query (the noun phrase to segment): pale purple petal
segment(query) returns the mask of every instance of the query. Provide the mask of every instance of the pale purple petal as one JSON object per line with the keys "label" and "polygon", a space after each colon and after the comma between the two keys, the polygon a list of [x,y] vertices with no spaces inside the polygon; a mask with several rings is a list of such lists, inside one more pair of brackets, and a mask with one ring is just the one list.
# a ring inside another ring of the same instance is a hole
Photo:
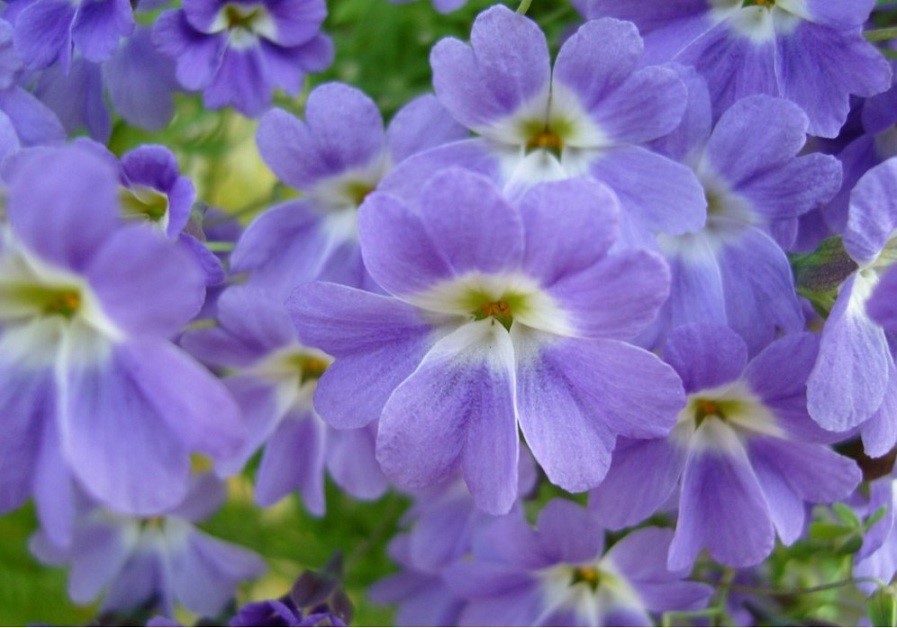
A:
{"label": "pale purple petal", "polygon": [[897,414],[897,366],[892,358],[888,363],[888,381],[884,398],[880,406],[864,424],[861,429],[861,433],[865,454],[874,457],[885,456],[897,443],[897,422],[895,418]]}
{"label": "pale purple petal", "polygon": [[890,331],[897,332],[897,266],[890,269],[883,275],[866,305],[870,318]]}
{"label": "pale purple petal", "polygon": [[277,108],[263,116],[257,135],[259,149],[266,162],[282,181],[298,189],[306,189],[321,179],[343,173],[353,167],[360,167],[379,157],[384,148],[385,138],[382,119],[376,104],[360,90],[340,83],[326,83],[311,92],[305,111],[305,122]]}
{"label": "pale purple petal", "polygon": [[850,458],[838,454],[825,445],[809,444],[769,437],[755,437],[748,440],[748,452],[751,460],[761,459],[783,477],[798,497],[812,503],[830,503],[847,498],[862,480],[862,474],[856,462]]}
{"label": "pale purple petal", "polygon": [[696,151],[703,149],[711,133],[713,124],[712,105],[706,81],[692,67],[675,64],[668,64],[672,69],[676,70],[687,89],[688,93],[686,108],[679,126],[672,132],[650,143],[649,147],[655,151],[682,162],[687,162],[695,155]]}
{"label": "pale purple petal", "polygon": [[618,196],[624,212],[629,212],[642,224],[649,229],[674,234],[697,231],[705,224],[707,204],[704,191],[690,168],[643,148],[633,146],[616,148],[605,152],[589,169],[593,177],[609,186]]}
{"label": "pale purple petal", "polygon": [[604,477],[610,463],[610,453],[618,434],[643,438],[663,436],[669,432],[684,401],[681,384],[673,371],[648,352],[616,341],[604,340],[552,339],[533,332],[512,330],[518,356],[517,383],[517,402],[521,427],[527,443],[552,482],[569,491],[583,491],[596,486]]}
{"label": "pale purple petal", "polygon": [[[498,188],[486,178],[460,169],[450,169],[436,175],[421,192],[420,211],[422,222],[441,256],[456,275],[471,272],[495,273],[518,267],[523,256],[524,236],[522,220],[518,211],[505,200]],[[364,210],[359,221],[364,222]]]}
{"label": "pale purple petal", "polygon": [[345,429],[361,427],[379,418],[384,405],[394,389],[411,374],[432,345],[432,328],[416,309],[397,300],[333,284],[316,283],[300,287],[287,302],[287,307],[304,341],[336,357],[336,362],[330,366],[319,381],[315,395],[315,405],[324,420],[333,426]]}
{"label": "pale purple petal", "polygon": [[[420,365],[392,394],[384,407],[377,442],[377,458],[387,476],[401,486],[411,488],[427,486],[445,480],[459,465],[463,466],[466,481],[479,507],[495,514],[507,513],[516,498],[517,482],[517,436],[513,398],[513,348],[505,329],[490,319],[466,324],[439,341],[426,355]],[[497,452],[494,459],[487,467],[469,458],[479,452],[472,441],[477,435],[489,439],[483,444]],[[496,429],[489,434],[477,422],[488,419],[496,424]],[[510,437],[513,433],[513,445],[506,442]]]}
{"label": "pale purple petal", "polygon": [[14,22],[15,31],[14,40],[16,48],[27,66],[39,69],[47,67],[58,61],[66,68],[70,65],[72,53],[72,26],[76,13],[76,7],[66,0],[44,0],[31,4],[18,15]]}
{"label": "pale purple petal", "polygon": [[706,547],[713,559],[733,567],[745,567],[758,564],[773,550],[775,539],[775,533],[766,501],[744,449],[735,433],[721,421],[705,421],[694,436],[683,475],[678,522],[668,561],[669,567],[674,570],[690,567],[702,548]]}
{"label": "pale purple petal", "polygon": [[375,458],[375,448],[376,430],[373,425],[353,430],[342,430],[330,429],[327,434],[326,460],[327,470],[337,485],[351,495],[359,499],[370,500],[379,498],[388,489],[388,482]]}
{"label": "pale purple petal", "polygon": [[540,184],[530,189],[521,200],[519,205],[526,237],[523,268],[529,276],[539,280],[542,285],[549,286],[598,262],[607,252],[618,237],[619,205],[613,193],[605,186],[584,179]]}
{"label": "pale purple petal", "polygon": [[192,257],[177,245],[143,225],[135,225],[121,230],[107,240],[93,257],[86,269],[87,276],[102,304],[103,309],[120,328],[132,335],[145,335],[172,336],[200,310],[204,297],[204,275]]}
{"label": "pale purple petal", "polygon": [[522,107],[537,98],[545,98],[544,109],[547,114],[547,89],[550,78],[549,53],[545,37],[538,25],[524,16],[516,14],[506,7],[499,5],[486,10],[478,15],[472,28],[470,46],[450,37],[437,42],[430,53],[434,88],[438,99],[461,124],[482,134],[489,136],[495,123],[518,112]]}
{"label": "pale purple petal", "polygon": [[[360,209],[358,218],[359,238],[361,242],[365,266],[375,281],[387,291],[396,295],[405,295],[421,292],[444,280],[450,279],[454,273],[452,267],[439,248],[437,242],[443,243],[454,234],[431,234],[421,216],[398,198],[387,193],[375,192],[368,197]],[[476,231],[470,235],[488,241],[492,233]],[[439,210],[445,209],[439,204]],[[452,186],[453,193],[457,187]],[[437,202],[444,200],[438,197]],[[477,205],[470,210],[478,209]]]}
{"label": "pale purple petal", "polygon": [[609,338],[630,340],[647,327],[655,318],[669,293],[669,273],[667,265],[659,255],[645,250],[626,250],[605,257],[593,265],[575,274],[565,276],[547,288],[547,292],[555,299],[568,316],[578,336],[589,338]]}
{"label": "pale purple petal", "polygon": [[324,485],[325,425],[309,413],[297,414],[293,416],[288,415],[274,432],[266,445],[257,476],[255,495],[256,503],[264,507],[270,507],[294,490],[298,490],[308,511],[317,516],[323,515],[325,508]]}
{"label": "pale purple petal", "polygon": [[125,350],[118,350],[107,363],[94,366],[69,367],[62,382],[60,404],[63,448],[72,470],[87,491],[113,508],[135,514],[155,514],[180,503],[186,494],[190,463],[187,448],[173,432],[155,404],[161,396],[153,389],[150,398],[140,386],[142,381],[135,378],[133,359]]}
{"label": "pale purple petal", "polygon": [[664,505],[678,486],[685,462],[686,450],[667,439],[634,440],[620,438],[614,450],[611,465],[605,478],[598,487],[590,492],[589,505],[603,525],[614,530],[635,525],[651,516]]}
{"label": "pale purple petal", "polygon": [[332,239],[327,231],[324,217],[309,200],[303,200],[285,202],[268,210],[256,218],[242,235],[230,257],[231,271],[240,273],[245,272],[250,273],[249,281],[277,296],[285,296],[298,285],[318,278],[324,263],[333,247]]}
{"label": "pale purple petal", "polygon": [[809,411],[814,420],[825,429],[841,431],[857,426],[874,414],[885,397],[888,385],[888,366],[892,361],[883,329],[868,318],[852,293],[858,289],[857,282],[863,279],[855,276],[842,285],[839,296],[823,330],[818,361],[807,383],[808,405]]}
{"label": "pale purple petal", "polygon": [[675,57],[677,62],[693,66],[706,79],[714,106],[714,111],[718,116],[743,97],[759,94],[777,95],[779,91],[776,73],[776,49],[773,41],[757,42],[734,31],[728,21],[722,21],[707,31],[705,26],[700,30],[706,30]]}
{"label": "pale purple petal", "polygon": [[739,378],[747,363],[748,357],[748,349],[742,338],[728,327],[697,323],[675,328],[669,335],[663,351],[663,358],[678,372],[687,393],[694,393],[704,389],[715,388]]}
{"label": "pale purple petal", "polygon": [[48,261],[66,267],[83,269],[118,223],[118,176],[108,163],[86,151],[72,148],[42,150],[23,158],[9,180],[7,216],[16,234],[32,250]]}
{"label": "pale purple petal", "polygon": [[585,563],[600,556],[604,548],[604,531],[595,514],[585,509],[580,505],[565,499],[555,498],[546,504],[539,513],[536,524],[540,548],[547,558],[554,562],[577,563]]}
{"label": "pale purple petal", "polygon": [[775,241],[760,229],[743,227],[733,224],[726,224],[721,220],[718,225],[724,244],[717,253],[720,274],[725,292],[728,325],[738,332],[747,342],[750,352],[754,353],[770,342],[782,332],[787,333],[802,331],[805,326],[805,317],[796,293],[791,268],[786,255]]}
{"label": "pale purple petal", "polygon": [[847,227],[844,237],[844,245],[850,256],[862,264],[867,264],[876,258],[897,229],[897,158],[892,158],[870,170],[860,179],[850,196],[850,204]]}
{"label": "pale purple petal", "polygon": [[674,70],[658,66],[636,70],[642,51],[642,43],[637,30],[631,23],[610,19],[601,19],[587,22],[566,41],[559,52],[553,76],[553,85],[561,85],[574,92],[592,120],[616,143],[642,143],[659,137],[673,130],[680,121],[686,106],[686,89]]}
{"label": "pale purple petal", "polygon": [[120,38],[129,35],[135,26],[133,11],[129,0],[92,0],[78,5],[78,11],[72,27],[72,37],[75,45],[87,60],[93,62],[101,62],[107,60],[117,48]]}
{"label": "pale purple petal", "polygon": [[388,126],[386,142],[393,161],[397,164],[406,158],[416,153],[445,144],[466,138],[468,134],[467,130],[456,122],[447,111],[432,94],[426,94],[410,101],[397,112]]}
{"label": "pale purple petal", "polygon": [[181,551],[171,551],[169,557],[169,569],[170,585],[179,601],[190,610],[201,615],[214,616],[221,612],[226,604],[233,596],[236,585],[243,580],[255,579],[267,570],[264,561],[253,552],[206,535],[200,531],[191,530],[184,541],[185,545]]}
{"label": "pale purple petal", "polygon": [[19,507],[31,495],[35,470],[41,448],[41,440],[45,421],[52,421],[55,411],[55,395],[52,388],[52,374],[49,370],[31,371],[4,362],[0,364],[0,412],[4,418],[4,437],[0,441],[0,512],[6,513]]}
{"label": "pale purple petal", "polygon": [[863,37],[860,29],[837,29],[801,21],[792,33],[777,38],[776,71],[782,95],[800,105],[807,113],[810,119],[809,133],[824,137],[836,137],[847,117],[850,94],[870,96],[883,92],[891,86],[891,65],[876,48]]}
{"label": "pale purple petal", "polygon": [[130,123],[151,131],[160,131],[168,124],[174,113],[173,97],[178,88],[175,72],[175,63],[171,58],[159,52],[152,42],[151,29],[141,26],[132,37],[128,38],[102,67],[104,82],[108,91],[110,100],[115,110]]}

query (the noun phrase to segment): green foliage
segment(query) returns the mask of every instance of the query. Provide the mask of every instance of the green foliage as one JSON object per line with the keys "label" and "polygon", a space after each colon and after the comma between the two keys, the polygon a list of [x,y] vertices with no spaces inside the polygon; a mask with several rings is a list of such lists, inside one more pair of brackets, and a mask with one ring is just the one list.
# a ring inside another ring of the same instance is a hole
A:
{"label": "green foliage", "polygon": [[36,561],[28,552],[28,539],[37,526],[33,508],[27,507],[0,518],[0,574],[0,624],[9,626],[42,624],[51,625],[84,624],[95,614],[92,608],[77,608],[68,602],[66,572],[61,569],[47,568]]}
{"label": "green foliage", "polygon": [[867,609],[872,626],[887,627],[893,627],[897,626],[897,592],[890,586],[878,588],[867,601]]}
{"label": "green foliage", "polygon": [[259,582],[251,583],[243,589],[240,602],[275,597],[285,594],[297,576],[305,569],[319,570],[337,552],[342,552],[344,559],[344,585],[355,607],[354,625],[390,625],[392,610],[368,603],[364,593],[371,584],[394,570],[386,551],[389,540],[396,534],[399,519],[408,504],[404,498],[392,493],[373,503],[361,502],[348,496],[333,485],[327,486],[327,514],[317,519],[306,512],[296,497],[292,496],[270,509],[261,509],[251,501],[251,488],[247,480],[241,478],[231,483],[230,498],[225,506],[202,527],[215,536],[251,548],[267,559],[271,572]]}

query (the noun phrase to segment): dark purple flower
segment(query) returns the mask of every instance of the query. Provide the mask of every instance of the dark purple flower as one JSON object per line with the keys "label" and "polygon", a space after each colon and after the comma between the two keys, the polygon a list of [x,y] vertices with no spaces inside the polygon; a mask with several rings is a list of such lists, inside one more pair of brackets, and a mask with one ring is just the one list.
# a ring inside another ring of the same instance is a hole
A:
{"label": "dark purple flower", "polygon": [[780,96],[797,103],[808,114],[810,134],[834,138],[846,120],[850,105],[850,95],[871,96],[887,90],[890,85],[891,69],[885,58],[863,37],[862,28],[875,4],[874,0],[767,0],[758,2],[739,0],[590,0],[588,15],[592,17],[610,16],[635,22],[645,40],[647,63],[674,61],[694,66],[708,82],[715,114],[719,115],[741,98],[756,94]]}
{"label": "dark purple flower", "polygon": [[324,0],[185,0],[182,9],[167,11],[156,21],[153,37],[157,47],[177,61],[177,78],[186,90],[202,90],[206,107],[215,108],[231,105],[246,115],[256,116],[264,112],[270,105],[274,90],[279,88],[292,95],[298,94],[306,73],[323,71],[333,60],[333,48],[331,40],[319,30],[327,12]]}
{"label": "dark purple flower", "polygon": [[120,39],[130,34],[134,27],[133,11],[129,0],[88,0],[81,2],[70,2],[66,0],[10,0],[3,16],[13,24],[15,46],[25,64],[32,69],[42,69],[58,63],[64,72],[69,72],[76,50],[85,59],[92,62],[100,62],[109,58],[117,48]]}

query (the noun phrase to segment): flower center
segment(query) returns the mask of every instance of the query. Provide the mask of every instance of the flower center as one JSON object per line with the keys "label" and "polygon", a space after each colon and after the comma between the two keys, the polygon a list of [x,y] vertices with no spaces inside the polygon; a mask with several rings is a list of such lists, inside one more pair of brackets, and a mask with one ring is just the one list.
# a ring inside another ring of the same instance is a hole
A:
{"label": "flower center", "polygon": [[316,381],[321,377],[328,367],[328,363],[325,359],[315,356],[303,354],[297,354],[294,359],[294,363],[300,373],[300,385],[310,381]]}
{"label": "flower center", "polygon": [[223,10],[223,15],[225,23],[225,27],[228,31],[241,30],[253,33],[255,24],[263,17],[263,10],[261,6],[245,7],[235,4],[226,4]]}
{"label": "flower center", "polygon": [[359,207],[370,193],[374,190],[375,186],[369,184],[361,181],[350,181],[345,184],[344,192],[352,201],[356,207]]}
{"label": "flower center", "polygon": [[703,421],[708,418],[715,417],[725,421],[726,419],[726,414],[721,406],[723,403],[716,400],[698,399],[694,401],[694,415],[697,426],[700,426]]}
{"label": "flower center", "polygon": [[479,306],[473,313],[475,320],[482,320],[490,317],[499,322],[509,331],[513,322],[512,306],[506,299],[500,299],[499,300],[486,302]]}
{"label": "flower center", "polygon": [[268,380],[302,388],[309,382],[315,382],[321,377],[328,367],[331,361],[326,354],[316,352],[312,349],[297,346],[287,348],[277,352],[264,359],[256,368],[256,374]]}
{"label": "flower center", "polygon": [[520,128],[525,142],[525,150],[527,154],[537,150],[545,150],[560,158],[567,142],[574,134],[574,125],[564,118],[559,117],[548,121],[532,120],[524,122]]}
{"label": "flower center", "polygon": [[0,302],[12,313],[17,312],[19,316],[47,317],[52,316],[60,316],[68,320],[73,319],[82,309],[83,297],[80,289],[76,287],[62,286],[49,286],[36,283],[22,283],[20,284],[8,284],[0,286]]}
{"label": "flower center", "polygon": [[742,6],[745,7],[756,6],[765,7],[771,9],[775,6],[776,0],[744,0]]}
{"label": "flower center", "polygon": [[526,145],[526,153],[541,149],[548,151],[559,157],[563,149],[563,140],[555,133],[546,128],[532,136]]}
{"label": "flower center", "polygon": [[592,591],[596,591],[599,587],[601,583],[602,575],[600,571],[594,567],[588,566],[575,568],[573,571],[570,585],[576,585],[582,583],[586,584]]}
{"label": "flower center", "polygon": [[49,295],[43,310],[44,315],[61,315],[69,320],[77,314],[81,306],[81,296],[79,291],[72,289],[62,289],[64,290],[54,291]]}
{"label": "flower center", "polygon": [[138,185],[132,187],[121,187],[119,194],[122,212],[127,219],[143,220],[156,223],[164,223],[169,210],[169,201],[167,195],[149,187]]}

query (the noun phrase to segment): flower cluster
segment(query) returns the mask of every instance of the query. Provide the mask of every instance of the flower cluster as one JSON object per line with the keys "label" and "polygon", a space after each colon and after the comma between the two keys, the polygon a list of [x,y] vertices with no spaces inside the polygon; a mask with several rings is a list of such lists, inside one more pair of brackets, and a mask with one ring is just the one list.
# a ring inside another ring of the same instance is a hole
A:
{"label": "flower cluster", "polygon": [[[282,592],[287,568],[276,546],[237,537],[206,521],[263,510],[268,522],[288,516],[296,492],[309,522],[357,501],[411,504],[401,517],[394,506],[360,547],[344,547],[348,570],[386,536],[398,573],[367,573],[370,600],[396,606],[396,622],[411,625],[649,625],[678,618],[747,623],[862,621],[897,626],[897,472],[897,94],[888,44],[897,9],[869,0],[586,0],[550,14],[525,0],[516,11],[500,3],[475,13],[463,0],[435,0],[415,9],[450,24],[466,10],[473,23],[426,44],[432,78],[385,118],[382,102],[347,83],[357,66],[338,64],[351,1],[301,0],[140,0],[8,0],[0,20],[0,513],[34,513],[39,524],[28,545],[37,561],[69,568],[68,595],[78,605],[97,603],[104,618],[165,625],[197,620],[234,625],[343,625],[353,616],[335,561],[320,574],[304,573],[285,597],[235,605],[270,595],[271,585],[237,592],[272,566]],[[225,170],[242,170],[228,132],[249,123],[261,161],[277,180],[269,197],[235,214],[212,206]],[[795,602],[805,594],[846,591],[869,597],[869,616]],[[414,9],[376,0],[390,16]]]}

